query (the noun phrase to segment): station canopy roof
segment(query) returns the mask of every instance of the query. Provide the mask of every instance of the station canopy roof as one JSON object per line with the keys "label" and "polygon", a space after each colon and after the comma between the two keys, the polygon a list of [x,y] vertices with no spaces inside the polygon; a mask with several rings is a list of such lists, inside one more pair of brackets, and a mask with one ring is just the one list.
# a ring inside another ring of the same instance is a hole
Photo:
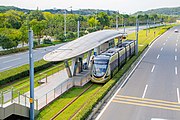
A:
{"label": "station canopy roof", "polygon": [[81,55],[89,51],[94,49],[95,48],[108,41],[117,37],[123,36],[125,34],[118,32],[120,31],[114,30],[101,30],[96,32],[90,33],[75,40],[66,44],[51,52],[47,54],[43,57],[44,60],[49,61],[62,61],[76,57]]}

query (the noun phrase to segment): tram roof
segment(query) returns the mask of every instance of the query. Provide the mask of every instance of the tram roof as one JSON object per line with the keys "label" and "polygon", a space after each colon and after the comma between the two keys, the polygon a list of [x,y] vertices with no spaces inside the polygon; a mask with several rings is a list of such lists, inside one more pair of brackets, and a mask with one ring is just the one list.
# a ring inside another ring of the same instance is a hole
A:
{"label": "tram roof", "polygon": [[43,57],[44,60],[49,61],[61,61],[73,58],[81,55],[89,51],[94,49],[95,48],[108,41],[117,37],[123,36],[124,34],[116,30],[101,30],[96,32],[90,33],[75,40],[66,44],[51,52],[47,54]]}

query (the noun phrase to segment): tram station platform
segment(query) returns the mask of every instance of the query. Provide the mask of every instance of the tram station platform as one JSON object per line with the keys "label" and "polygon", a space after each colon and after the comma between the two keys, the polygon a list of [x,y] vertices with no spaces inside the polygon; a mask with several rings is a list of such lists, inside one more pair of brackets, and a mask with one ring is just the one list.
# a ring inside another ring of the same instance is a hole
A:
{"label": "tram station platform", "polygon": [[[89,82],[90,80],[89,74],[89,70],[83,70],[83,72],[76,74],[77,75],[70,78],[68,77],[66,69],[64,69],[47,77],[47,81],[46,78],[40,80],[42,84],[34,89],[34,94],[35,92],[34,99],[34,108],[36,111],[36,113],[54,100],[58,98],[61,95],[69,90],[70,88],[78,86],[82,86]],[[4,119],[13,114],[22,116],[27,117],[29,117],[29,113],[28,110],[30,106],[29,100],[30,96],[30,92],[27,92],[23,94],[19,94],[18,97],[14,98],[12,98],[11,99],[10,94],[12,94],[12,91],[9,93],[4,94],[4,98],[5,97],[9,96],[10,97],[5,99],[9,99],[9,102],[7,102],[3,104],[0,103],[0,119]]]}

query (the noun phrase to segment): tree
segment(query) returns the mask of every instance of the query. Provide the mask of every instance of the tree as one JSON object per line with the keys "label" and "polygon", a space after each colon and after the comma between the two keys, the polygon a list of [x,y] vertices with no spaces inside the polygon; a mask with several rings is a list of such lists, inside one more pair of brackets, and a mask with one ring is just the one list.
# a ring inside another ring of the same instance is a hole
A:
{"label": "tree", "polygon": [[23,24],[20,29],[20,30],[22,34],[22,36],[20,40],[22,42],[22,46],[24,46],[24,43],[28,43],[28,26],[24,24]]}
{"label": "tree", "polygon": [[95,25],[99,25],[100,24],[98,20],[93,17],[91,17],[88,21],[89,26],[91,27],[95,27]]}
{"label": "tree", "polygon": [[19,29],[21,27],[23,19],[22,20],[23,13],[18,11],[10,10],[8,11],[4,14],[5,19],[4,22],[4,27],[8,28],[12,28]]}
{"label": "tree", "polygon": [[110,21],[108,16],[107,13],[103,12],[102,12],[98,13],[98,15],[97,19],[100,23],[100,24],[104,29],[105,26],[109,26],[110,25]]}
{"label": "tree", "polygon": [[31,22],[34,18],[35,19],[38,21],[45,20],[45,18],[42,12],[37,9],[38,10],[33,11],[32,10],[28,16],[28,18]]}
{"label": "tree", "polygon": [[40,44],[40,39],[42,36],[43,32],[46,27],[47,22],[45,20],[39,21],[38,21],[35,19],[33,19],[30,23],[31,26],[33,30],[35,35],[37,36],[38,40],[38,44]]}
{"label": "tree", "polygon": [[21,40],[22,34],[19,30],[6,28],[1,28],[0,31],[0,45],[1,45],[3,49],[9,49],[15,47],[19,46],[18,45],[18,42]]}

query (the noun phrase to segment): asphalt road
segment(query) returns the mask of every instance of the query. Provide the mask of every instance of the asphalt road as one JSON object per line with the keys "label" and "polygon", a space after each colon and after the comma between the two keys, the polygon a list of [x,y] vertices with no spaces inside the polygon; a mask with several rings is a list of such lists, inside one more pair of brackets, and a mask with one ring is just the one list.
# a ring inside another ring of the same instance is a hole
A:
{"label": "asphalt road", "polygon": [[[29,55],[28,57],[29,52],[27,51],[25,52],[23,52],[15,54],[8,55],[0,57],[0,71],[3,71],[13,68],[26,64],[30,63],[29,62],[29,57],[28,59]],[[39,48],[34,50],[34,61],[37,61],[43,58],[43,56],[51,51],[54,51],[52,50],[56,49],[65,44],[64,42],[63,44],[55,45],[56,46],[51,46],[43,48]]]}
{"label": "asphalt road", "polygon": [[127,83],[118,91],[104,108],[96,119],[103,120],[180,120],[180,96],[179,98],[180,87],[180,33],[174,33],[174,29],[178,28],[180,31],[180,25],[168,31],[154,42],[145,56],[142,61],[129,79]]}
{"label": "asphalt road", "polygon": [[[29,63],[28,58],[28,51],[25,52],[14,54],[3,56],[0,57],[0,72],[3,71],[13,68],[26,64],[27,64]],[[57,45],[44,48],[41,48],[34,50],[34,61],[37,61],[43,58],[43,56],[49,52],[54,51],[52,50],[56,49],[61,46],[67,43],[65,43]],[[135,27],[128,27],[125,32],[129,34],[130,33],[136,32],[135,31]],[[145,26],[140,26],[140,29],[144,29],[147,27]],[[123,29],[119,29],[119,31],[123,32]],[[151,26],[153,26],[152,24]]]}

